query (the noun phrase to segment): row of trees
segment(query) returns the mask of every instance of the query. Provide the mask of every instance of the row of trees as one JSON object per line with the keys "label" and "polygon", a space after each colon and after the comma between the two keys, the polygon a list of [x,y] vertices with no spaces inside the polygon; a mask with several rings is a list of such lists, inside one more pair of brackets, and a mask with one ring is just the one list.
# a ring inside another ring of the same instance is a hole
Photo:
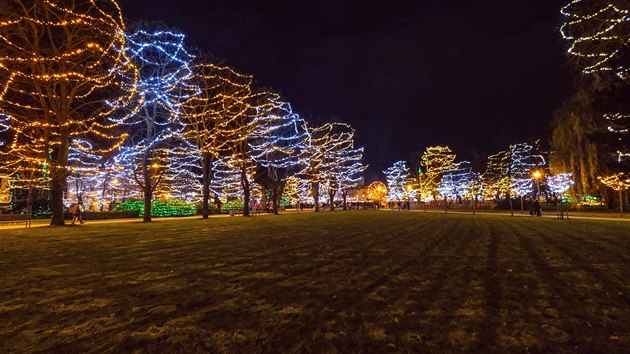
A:
{"label": "row of trees", "polygon": [[206,55],[195,55],[186,48],[183,34],[155,24],[138,24],[132,29],[126,28],[120,9],[114,0],[88,1],[46,1],[28,2],[16,0],[2,3],[0,29],[0,109],[6,139],[2,154],[2,166],[14,179],[16,186],[30,190],[45,187],[50,189],[53,225],[63,225],[64,195],[68,182],[79,203],[87,186],[99,190],[103,199],[141,195],[145,204],[145,221],[151,221],[151,202],[157,195],[201,201],[204,218],[208,216],[210,200],[219,196],[240,197],[244,202],[244,215],[248,215],[252,189],[260,185],[276,211],[288,181],[303,194],[309,191],[317,205],[322,185],[332,199],[335,194],[355,187],[365,166],[361,162],[364,149],[355,147],[354,130],[345,123],[330,123],[311,127],[274,91],[254,87],[252,76],[242,74]]}
{"label": "row of trees", "polygon": [[[476,171],[470,161],[458,161],[455,153],[447,146],[437,146],[427,147],[418,162],[418,168],[417,173],[409,169],[404,161],[398,161],[387,170],[383,171],[387,178],[388,186],[388,197],[390,201],[404,200],[408,198],[423,201],[453,200],[458,201],[474,201],[509,199],[513,196],[522,197],[529,196],[534,197],[538,196],[543,192],[549,192],[546,181],[555,181],[553,176],[549,175],[546,155],[537,144],[520,143],[512,145],[507,149],[487,157],[484,171]],[[539,181],[533,172],[540,171]]]}

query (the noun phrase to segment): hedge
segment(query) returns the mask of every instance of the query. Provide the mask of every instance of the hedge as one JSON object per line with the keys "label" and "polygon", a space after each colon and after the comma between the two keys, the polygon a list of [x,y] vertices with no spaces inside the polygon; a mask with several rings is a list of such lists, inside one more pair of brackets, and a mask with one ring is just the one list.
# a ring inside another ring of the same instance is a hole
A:
{"label": "hedge", "polygon": [[[151,215],[153,217],[162,217],[185,216],[191,216],[197,213],[196,207],[192,204],[178,199],[169,199],[171,200],[161,201],[157,200],[152,202]],[[134,211],[138,212],[139,217],[144,217],[144,200],[130,199],[118,205],[115,209],[115,211]]]}

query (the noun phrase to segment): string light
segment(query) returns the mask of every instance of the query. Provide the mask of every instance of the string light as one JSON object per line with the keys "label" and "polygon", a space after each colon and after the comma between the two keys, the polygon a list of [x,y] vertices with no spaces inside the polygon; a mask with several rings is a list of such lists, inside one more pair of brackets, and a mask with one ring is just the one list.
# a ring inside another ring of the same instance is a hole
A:
{"label": "string light", "polygon": [[[99,143],[94,153],[106,153],[114,151],[127,137],[114,131],[118,123],[110,118],[114,116],[125,117],[121,110],[133,109],[131,103],[137,93],[136,86],[138,71],[130,62],[123,49],[126,45],[125,28],[120,8],[114,0],[75,2],[62,2],[43,0],[28,6],[6,5],[10,10],[3,14],[5,19],[0,24],[0,45],[3,49],[0,58],[0,111],[11,117],[9,124],[13,138],[9,151],[27,151],[32,163],[45,164],[50,174],[53,219],[51,223],[58,226],[64,224],[62,192],[72,167],[68,159],[71,142],[77,139]],[[47,32],[55,35],[38,35]]]}
{"label": "string light", "polygon": [[409,169],[404,161],[398,161],[391,166],[387,169],[382,172],[386,175],[387,185],[387,191],[388,189],[387,199],[390,201],[402,201],[407,199],[407,192],[406,187],[407,181],[409,177]]}
{"label": "string light", "polygon": [[[184,190],[190,184],[194,185],[198,180],[194,170],[199,168],[195,163],[199,160],[190,157],[200,154],[195,145],[188,142],[183,133],[185,126],[181,118],[181,107],[200,93],[200,89],[194,84],[191,63],[194,57],[184,47],[185,35],[167,30],[150,31],[139,29],[134,32],[126,35],[127,44],[123,51],[138,68],[139,76],[137,83],[137,100],[139,107],[130,118],[116,120],[121,126],[125,126],[130,134],[115,160],[139,186],[149,207],[154,193],[157,198],[165,198],[185,194]],[[146,211],[145,220],[150,221],[151,211]],[[184,177],[186,184],[175,184]],[[194,201],[194,196],[183,198]]]}
{"label": "string light", "polygon": [[473,178],[472,168],[469,161],[460,161],[462,162],[453,163],[443,171],[441,182],[438,188],[440,195],[447,200],[457,200],[470,194],[472,186],[472,176]]}
{"label": "string light", "polygon": [[570,186],[574,184],[574,181],[572,177],[572,173],[561,173],[551,176],[547,176],[546,180],[550,190],[555,194],[560,196],[564,194],[565,192],[569,190]]}
{"label": "string light", "polygon": [[566,18],[560,30],[563,37],[571,42],[568,52],[579,59],[582,64],[584,73],[589,74],[600,72],[610,72],[625,81],[630,78],[630,68],[627,63],[629,34],[627,30],[630,19],[630,10],[622,8],[623,1],[612,1],[608,3],[578,0],[574,0],[562,8],[561,12]]}
{"label": "string light", "polygon": [[623,192],[630,189],[630,175],[626,173],[621,172],[605,177],[602,176],[598,177],[601,183],[614,190],[619,193],[619,201],[620,211],[623,215]]}
{"label": "string light", "polygon": [[425,172],[422,177],[420,183],[420,188],[433,196],[434,200],[437,200],[438,190],[444,171],[448,169],[452,165],[455,160],[456,156],[448,146],[434,146],[426,148],[421,159],[422,164],[425,168]]}
{"label": "string light", "polygon": [[368,187],[367,191],[367,195],[368,199],[375,201],[380,203],[381,202],[386,198],[388,194],[388,190],[386,185],[380,181],[376,181],[371,183]]}

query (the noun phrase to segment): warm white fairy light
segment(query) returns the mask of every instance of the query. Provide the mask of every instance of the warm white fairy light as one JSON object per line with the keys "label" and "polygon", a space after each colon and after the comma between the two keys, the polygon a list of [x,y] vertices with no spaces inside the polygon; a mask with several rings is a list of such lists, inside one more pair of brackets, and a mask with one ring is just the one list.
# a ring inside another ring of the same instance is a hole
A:
{"label": "warm white fairy light", "polygon": [[427,147],[422,156],[422,166],[424,166],[424,173],[420,181],[421,184],[420,189],[425,191],[425,193],[432,194],[435,200],[439,192],[438,190],[444,171],[448,169],[455,160],[456,156],[448,146],[434,146],[430,147]]}
{"label": "warm white fairy light", "polygon": [[[77,139],[99,142],[97,150],[101,152],[113,151],[124,141],[125,135],[114,131],[118,123],[109,119],[113,116],[124,117],[118,111],[123,107],[134,110],[130,103],[137,93],[136,88],[137,70],[129,61],[123,49],[126,45],[125,28],[120,9],[115,0],[87,1],[60,1],[41,0],[27,6],[20,6],[19,2],[5,4],[6,9],[0,22],[0,45],[3,49],[0,58],[0,110],[11,117],[10,126],[13,138],[11,149],[42,151],[39,157],[31,156],[45,163],[50,173],[51,182],[52,224],[63,225],[63,190],[69,172],[68,151],[71,141]],[[52,32],[56,35],[40,35]]]}
{"label": "warm white fairy light", "polygon": [[628,43],[630,36],[628,29],[628,23],[630,23],[630,11],[627,7],[627,2],[622,0],[605,2],[598,2],[579,0],[574,0],[562,8],[561,12],[566,18],[560,30],[564,38],[572,42],[568,51],[571,55],[576,56],[583,64],[583,72],[589,74],[597,72],[610,72],[625,80],[630,79],[630,67],[627,62],[628,52]]}

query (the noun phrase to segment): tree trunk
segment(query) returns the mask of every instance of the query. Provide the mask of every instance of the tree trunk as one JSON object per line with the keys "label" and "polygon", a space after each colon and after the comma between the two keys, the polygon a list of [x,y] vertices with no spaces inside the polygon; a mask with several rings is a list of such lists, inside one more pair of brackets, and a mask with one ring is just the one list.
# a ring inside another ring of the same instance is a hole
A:
{"label": "tree trunk", "polygon": [[334,196],[335,192],[331,187],[329,190],[329,195],[330,211],[334,211],[335,209],[334,200]]}
{"label": "tree trunk", "polygon": [[241,173],[241,179],[242,185],[244,192],[244,197],[243,216],[247,217],[250,216],[249,204],[250,202],[250,184],[248,178],[247,179],[246,169],[247,168],[243,167]]}
{"label": "tree trunk", "polygon": [[347,192],[344,190],[343,194],[342,192],[343,202],[343,210],[346,211],[347,209]]}
{"label": "tree trunk", "polygon": [[152,195],[153,191],[152,187],[151,174],[148,165],[148,160],[146,156],[143,159],[142,167],[144,186],[144,211],[143,222],[151,222],[152,220],[151,214],[152,204]]}
{"label": "tree trunk", "polygon": [[210,180],[211,180],[210,176],[211,168],[210,169],[211,160],[209,154],[204,154],[202,161],[203,176],[202,177],[203,188],[202,205],[202,219],[208,219],[209,215],[209,210],[210,188]]}
{"label": "tree trunk", "polygon": [[622,217],[624,213],[623,206],[623,192],[620,188],[619,193],[620,209],[620,214]]}
{"label": "tree trunk", "polygon": [[33,187],[31,186],[28,187],[27,196],[27,204],[26,213],[30,215],[34,214],[33,213]]}
{"label": "tree trunk", "polygon": [[273,214],[277,215],[279,214],[278,207],[278,188],[276,184],[274,182],[274,186],[273,184],[271,192],[272,200],[272,208]]}
{"label": "tree trunk", "polygon": [[52,215],[51,222],[50,226],[63,226],[65,223],[64,219],[65,209],[63,203],[63,195],[65,187],[66,180],[64,174],[54,171],[54,168],[52,173],[51,171],[50,191],[51,199],[51,209]]}
{"label": "tree trunk", "polygon": [[319,212],[320,211],[319,202],[319,182],[315,182],[312,184],[312,188],[315,207],[315,212]]}
{"label": "tree trunk", "polygon": [[56,150],[56,156],[52,159],[49,160],[50,171],[51,201],[51,210],[52,214],[51,221],[51,226],[62,226],[66,223],[64,222],[65,210],[63,200],[63,194],[66,187],[68,174],[67,170],[69,149],[69,134],[65,126],[61,131],[60,137],[61,143]]}

